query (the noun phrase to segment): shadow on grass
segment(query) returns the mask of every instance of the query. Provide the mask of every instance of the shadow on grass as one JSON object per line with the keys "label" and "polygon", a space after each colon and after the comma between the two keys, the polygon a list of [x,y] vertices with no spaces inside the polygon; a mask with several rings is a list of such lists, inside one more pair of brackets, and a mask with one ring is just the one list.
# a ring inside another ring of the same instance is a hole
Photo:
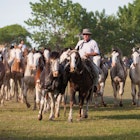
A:
{"label": "shadow on grass", "polygon": [[135,119],[139,120],[140,119],[140,115],[138,114],[132,114],[134,115],[130,114],[126,114],[128,115],[116,115],[102,116],[95,116],[98,117],[100,119],[109,119],[122,120],[131,119]]}
{"label": "shadow on grass", "polygon": [[135,140],[139,140],[140,134],[139,132],[135,132],[131,133],[123,134],[113,135],[109,135],[105,136],[107,135],[99,136],[92,136],[92,133],[91,136],[67,136],[69,137],[65,136],[47,136],[47,133],[46,136],[39,137],[35,136],[34,137],[22,136],[8,136],[8,133],[7,136],[1,136],[0,134],[0,140],[122,140],[127,139],[125,140],[130,140],[134,139]]}

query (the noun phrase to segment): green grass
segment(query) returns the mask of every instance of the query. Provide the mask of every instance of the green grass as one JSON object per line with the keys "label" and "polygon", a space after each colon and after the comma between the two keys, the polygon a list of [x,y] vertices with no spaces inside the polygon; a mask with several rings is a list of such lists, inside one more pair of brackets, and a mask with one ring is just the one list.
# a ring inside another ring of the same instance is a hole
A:
{"label": "green grass", "polygon": [[92,105],[90,105],[89,110],[89,115],[88,119],[83,119],[81,122],[77,121],[78,111],[78,107],[76,106],[74,107],[73,116],[73,123],[69,123],[67,120],[69,108],[67,106],[67,115],[65,118],[63,115],[63,107],[61,107],[61,116],[53,121],[48,121],[49,115],[44,113],[42,121],[38,121],[37,114],[38,116],[38,111],[32,111],[33,106],[33,95],[29,94],[32,107],[29,109],[26,108],[25,104],[17,103],[16,104],[15,99],[5,102],[5,106],[0,107],[0,140],[57,140],[94,140],[92,139],[99,140],[138,140],[140,137],[140,108],[131,105],[131,98],[130,81],[129,77],[127,78],[124,95],[123,94],[123,99],[124,107],[113,107],[113,97],[112,88],[110,83],[110,77],[108,77],[106,84],[104,96],[105,96],[105,102],[107,103],[107,107],[102,107],[96,108]]}

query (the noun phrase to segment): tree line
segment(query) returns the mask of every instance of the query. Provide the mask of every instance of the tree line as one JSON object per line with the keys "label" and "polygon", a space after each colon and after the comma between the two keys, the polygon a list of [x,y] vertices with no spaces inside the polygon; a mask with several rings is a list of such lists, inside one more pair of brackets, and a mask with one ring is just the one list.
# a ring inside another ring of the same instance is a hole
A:
{"label": "tree line", "polygon": [[130,55],[132,48],[139,45],[140,41],[140,15],[139,17],[140,11],[140,0],[134,0],[133,3],[129,3],[123,7],[119,7],[116,15],[107,15],[104,8],[102,12],[96,11],[95,12],[91,11],[89,12],[78,3],[74,3],[70,0],[42,0],[34,3],[30,2],[30,6],[32,11],[31,13],[31,17],[25,21],[24,21],[31,30],[31,31],[27,30],[23,27],[19,25],[15,25],[7,26],[3,28],[0,28],[0,44],[5,43],[9,43],[13,40],[18,40],[19,38],[23,38],[30,37],[35,44],[39,47],[48,47],[58,50],[67,47],[74,47],[79,39],[81,39],[81,33],[83,28],[90,28],[92,32],[92,38],[96,40],[99,46],[102,53],[107,54],[110,52],[112,47],[119,47],[122,51],[124,55]]}

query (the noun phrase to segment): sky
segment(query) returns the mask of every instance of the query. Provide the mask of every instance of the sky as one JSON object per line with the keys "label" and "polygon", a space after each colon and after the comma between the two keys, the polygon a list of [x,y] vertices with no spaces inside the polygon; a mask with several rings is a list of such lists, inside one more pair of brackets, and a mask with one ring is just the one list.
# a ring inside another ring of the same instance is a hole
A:
{"label": "sky", "polygon": [[[27,29],[27,25],[23,22],[26,20],[31,17],[31,10],[29,2],[39,2],[39,0],[0,0],[0,28],[1,28],[8,25],[17,24],[21,25]],[[94,11],[98,11],[101,12],[104,8],[105,10],[107,15],[115,14],[113,15],[115,15],[118,10],[119,5],[120,6],[123,7],[123,6],[128,4],[129,3],[133,3],[134,0],[72,0],[73,4],[74,3],[78,2],[77,3],[81,4],[82,7],[87,9],[88,13],[90,11],[96,12]]]}

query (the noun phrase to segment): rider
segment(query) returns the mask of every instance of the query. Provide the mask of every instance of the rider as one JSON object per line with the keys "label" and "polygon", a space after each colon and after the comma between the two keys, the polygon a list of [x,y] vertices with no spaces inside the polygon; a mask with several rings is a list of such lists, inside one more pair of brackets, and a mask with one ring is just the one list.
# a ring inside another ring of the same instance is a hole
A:
{"label": "rider", "polygon": [[97,87],[99,75],[99,68],[98,68],[100,64],[98,63],[101,61],[97,60],[100,58],[97,56],[100,56],[100,52],[97,44],[95,40],[91,39],[91,34],[92,34],[90,30],[90,29],[87,28],[82,30],[84,31],[82,32],[83,36],[83,40],[80,40],[77,44],[75,48],[76,49],[78,50],[80,55],[82,59],[89,60],[88,63],[90,66],[90,67],[92,78],[94,78],[95,92]]}

